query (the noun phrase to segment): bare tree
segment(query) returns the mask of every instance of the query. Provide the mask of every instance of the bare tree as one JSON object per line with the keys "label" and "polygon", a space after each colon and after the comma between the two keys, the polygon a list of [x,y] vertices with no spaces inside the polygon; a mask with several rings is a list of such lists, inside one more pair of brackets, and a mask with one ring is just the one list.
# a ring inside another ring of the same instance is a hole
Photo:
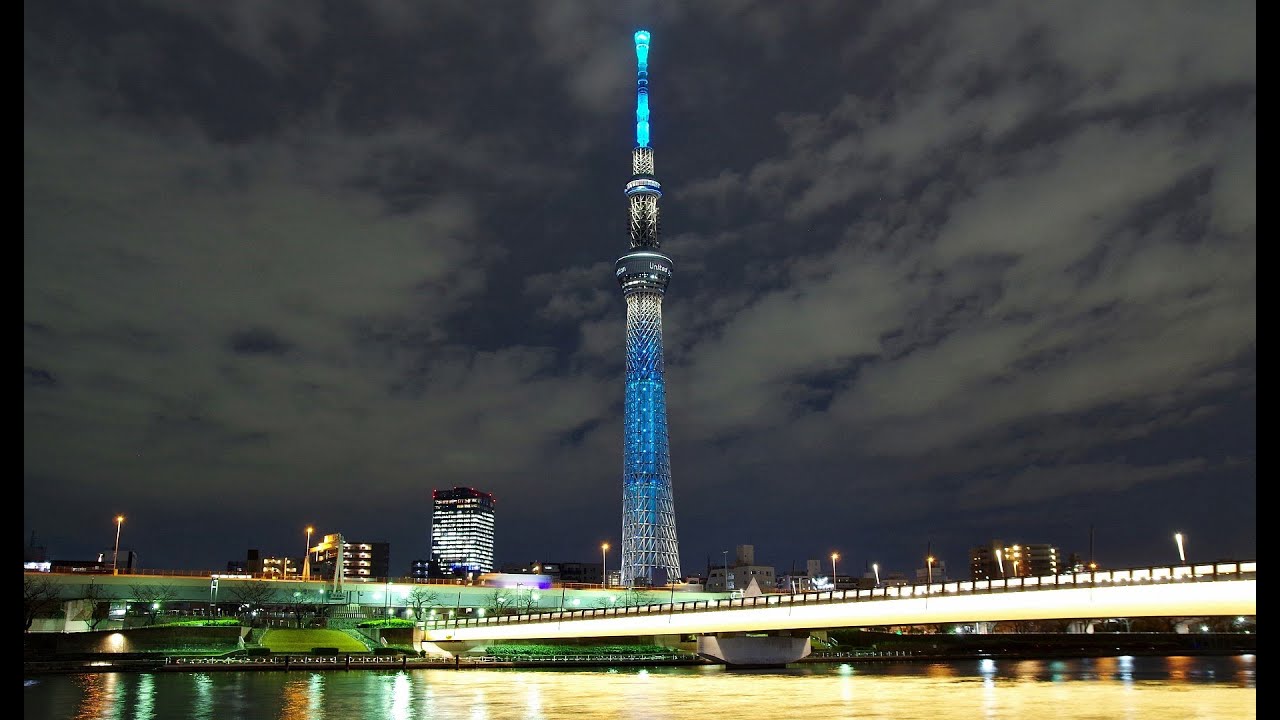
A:
{"label": "bare tree", "polygon": [[85,619],[90,630],[96,630],[99,624],[109,617],[110,606],[109,597],[104,587],[91,580],[84,585],[79,599],[87,606],[88,612],[74,619]]}
{"label": "bare tree", "polygon": [[502,615],[514,612],[512,594],[505,589],[496,589],[488,598],[484,608],[487,613],[491,615]]}
{"label": "bare tree", "polygon": [[228,592],[238,601],[239,605],[237,612],[243,619],[252,618],[254,611],[259,609],[275,600],[278,591],[270,582],[259,580],[251,580],[228,585]]}
{"label": "bare tree", "polygon": [[145,615],[149,618],[148,625],[153,625],[165,604],[178,597],[178,590],[173,585],[130,585],[130,591],[135,602],[142,604]]}
{"label": "bare tree", "polygon": [[323,595],[309,590],[297,590],[290,594],[285,594],[282,604],[288,613],[292,614],[297,628],[301,629],[307,626],[314,617],[327,615],[328,607]]}
{"label": "bare tree", "polygon": [[533,589],[521,589],[516,592],[512,603],[513,607],[517,612],[526,614],[531,613],[537,608],[538,604],[537,591]]}
{"label": "bare tree", "polygon": [[47,578],[40,578],[24,575],[24,632],[29,632],[35,618],[41,615],[48,614],[57,608],[60,602],[60,591],[58,585]]}
{"label": "bare tree", "polygon": [[430,610],[440,605],[440,594],[434,590],[422,587],[415,587],[406,598],[407,605],[412,610],[415,620],[422,621]]}
{"label": "bare tree", "polygon": [[616,607],[639,606],[657,604],[661,602],[659,594],[633,587],[629,587],[611,596],[598,599],[595,604],[599,607]]}

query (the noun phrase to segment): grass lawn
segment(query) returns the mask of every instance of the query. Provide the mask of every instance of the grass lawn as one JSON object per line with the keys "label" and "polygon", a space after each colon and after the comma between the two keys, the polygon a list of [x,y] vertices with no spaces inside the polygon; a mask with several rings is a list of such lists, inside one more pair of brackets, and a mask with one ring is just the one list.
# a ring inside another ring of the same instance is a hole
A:
{"label": "grass lawn", "polygon": [[272,629],[266,631],[260,639],[260,645],[276,653],[310,653],[313,648],[320,647],[338,648],[339,652],[368,652],[368,648],[353,637],[339,630],[319,629]]}

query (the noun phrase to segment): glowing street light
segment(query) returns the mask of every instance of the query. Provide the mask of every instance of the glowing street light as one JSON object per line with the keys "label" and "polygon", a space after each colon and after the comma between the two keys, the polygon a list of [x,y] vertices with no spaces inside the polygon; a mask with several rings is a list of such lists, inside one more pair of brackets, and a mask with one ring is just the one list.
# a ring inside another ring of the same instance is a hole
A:
{"label": "glowing street light", "polygon": [[875,575],[876,586],[878,587],[880,585],[879,568],[878,563],[873,563],[872,565],[873,571]]}
{"label": "glowing street light", "polygon": [[1174,536],[1177,545],[1180,561],[1185,564],[1186,558],[1184,550],[1184,535],[1180,532],[1176,532]]}
{"label": "glowing street light", "polygon": [[840,555],[836,552],[832,552],[830,557],[831,557],[833,571],[832,572],[832,585],[833,591],[836,587],[837,579],[837,561]]}
{"label": "glowing street light", "polygon": [[610,546],[609,543],[606,542],[601,544],[602,560],[602,588],[607,587],[607,552]]}
{"label": "glowing street light", "polygon": [[927,557],[927,571],[928,583],[931,587],[932,583],[932,568],[935,558],[931,555]]}
{"label": "glowing street light", "polygon": [[306,526],[306,545],[302,570],[303,580],[310,580],[309,554],[310,556],[311,539],[314,528],[311,526]]}
{"label": "glowing street light", "polygon": [[125,519],[123,515],[119,515],[116,517],[117,529],[114,551],[113,552],[113,575],[118,575],[118,554],[120,537],[122,524]]}
{"label": "glowing street light", "polygon": [[999,567],[1001,578],[1004,579],[1005,577],[1005,572],[1003,562],[1003,548],[996,548],[996,555]]}

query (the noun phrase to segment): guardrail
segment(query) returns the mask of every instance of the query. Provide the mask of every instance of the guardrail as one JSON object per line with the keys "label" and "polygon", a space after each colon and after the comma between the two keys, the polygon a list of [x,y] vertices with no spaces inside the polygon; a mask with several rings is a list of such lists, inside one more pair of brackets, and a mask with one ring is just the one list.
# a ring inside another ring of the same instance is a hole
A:
{"label": "guardrail", "polygon": [[392,666],[398,667],[410,664],[420,667],[424,665],[454,666],[462,662],[469,664],[530,663],[557,663],[646,662],[697,661],[697,656],[686,654],[681,655],[652,653],[647,654],[591,655],[562,654],[532,657],[509,657],[485,655],[455,659],[435,656],[423,658],[406,655],[390,657],[347,655],[278,655],[251,657],[165,657],[165,666],[219,667],[224,666],[251,666],[258,667],[269,665],[284,668],[315,666],[333,667],[338,666],[346,667],[374,665],[383,667]]}
{"label": "guardrail", "polygon": [[1127,584],[1224,581],[1256,579],[1256,560],[1195,565],[1158,566],[995,580],[941,582],[863,589],[764,595],[729,599],[554,611],[444,620],[428,623],[428,629],[439,629],[539,623],[621,616],[706,612],[780,605],[801,605],[891,600],[939,595],[974,594],[1052,590],[1075,587],[1103,587]]}

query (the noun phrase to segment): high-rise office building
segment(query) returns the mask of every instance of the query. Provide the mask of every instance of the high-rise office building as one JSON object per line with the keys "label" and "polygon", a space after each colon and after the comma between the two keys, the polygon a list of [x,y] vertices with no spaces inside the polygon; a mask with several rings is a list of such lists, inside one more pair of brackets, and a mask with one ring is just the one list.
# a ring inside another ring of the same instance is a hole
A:
{"label": "high-rise office building", "polygon": [[431,556],[444,573],[480,573],[493,571],[494,565],[495,502],[493,494],[466,487],[456,487],[449,490],[434,490],[431,536]]}
{"label": "high-rise office building", "polygon": [[630,251],[615,262],[615,278],[621,286],[626,305],[626,370],[624,404],[623,515],[621,578],[622,585],[662,585],[679,580],[681,574],[671,479],[665,395],[662,318],[662,303],[672,272],[672,260],[660,251],[658,200],[662,189],[654,174],[654,152],[650,144],[648,65],[650,33],[642,29],[634,34],[637,63],[636,114],[636,144],[632,153],[632,175],[624,190],[629,202]]}

